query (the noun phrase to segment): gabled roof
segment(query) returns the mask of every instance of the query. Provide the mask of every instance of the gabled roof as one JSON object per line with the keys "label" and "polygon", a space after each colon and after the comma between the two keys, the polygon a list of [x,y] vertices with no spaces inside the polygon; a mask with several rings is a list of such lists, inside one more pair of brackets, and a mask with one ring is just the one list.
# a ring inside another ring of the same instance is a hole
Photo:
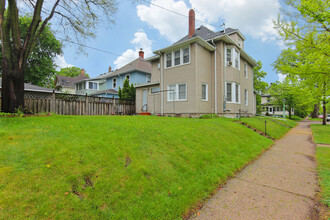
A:
{"label": "gabled roof", "polygon": [[[41,92],[45,92],[52,93],[53,91],[54,90],[50,88],[40,87],[42,86],[33,85],[29,83],[24,83],[24,90],[27,91]],[[2,79],[0,76],[0,90],[2,87]]]}
{"label": "gabled roof", "polygon": [[239,33],[243,39],[245,39],[243,35],[240,33],[238,29],[227,28],[223,31],[214,32],[203,25],[201,26],[195,30],[195,34],[191,37],[188,36],[190,35],[187,35],[175,43],[173,45],[181,43],[189,39],[197,36],[201,38],[206,41],[216,37],[221,36],[227,34]]}
{"label": "gabled roof", "polygon": [[74,78],[72,77],[63,76],[59,75],[56,75],[55,84],[58,82],[59,82],[59,85],[63,87],[68,87],[75,88],[74,83],[80,81],[84,79],[89,79],[89,77],[88,76],[84,74],[80,74],[80,75]]}
{"label": "gabled roof", "polygon": [[105,78],[109,78],[123,74],[129,73],[134,71],[138,71],[146,73],[151,74],[151,64],[143,59],[143,58],[140,57],[122,67],[112,72],[106,73],[94,79]]}

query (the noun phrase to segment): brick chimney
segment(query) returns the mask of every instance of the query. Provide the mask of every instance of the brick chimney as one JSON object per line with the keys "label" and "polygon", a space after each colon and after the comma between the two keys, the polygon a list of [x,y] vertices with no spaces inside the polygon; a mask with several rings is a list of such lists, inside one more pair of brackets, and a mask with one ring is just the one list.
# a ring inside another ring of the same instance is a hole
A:
{"label": "brick chimney", "polygon": [[144,58],[144,52],[142,48],[140,48],[139,54],[139,58],[140,56],[143,60]]}
{"label": "brick chimney", "polygon": [[195,13],[193,9],[190,9],[189,14],[189,37],[192,37],[195,33]]}
{"label": "brick chimney", "polygon": [[109,66],[108,71],[109,72],[113,71],[112,70],[111,66]]}
{"label": "brick chimney", "polygon": [[85,75],[85,71],[82,67],[81,71],[81,75]]}

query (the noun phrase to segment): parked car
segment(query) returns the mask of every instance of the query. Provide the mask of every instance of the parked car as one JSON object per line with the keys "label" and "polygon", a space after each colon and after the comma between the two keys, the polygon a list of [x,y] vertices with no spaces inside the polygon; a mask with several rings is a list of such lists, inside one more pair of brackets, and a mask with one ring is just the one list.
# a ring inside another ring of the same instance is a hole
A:
{"label": "parked car", "polygon": [[327,117],[326,119],[329,123],[330,119],[330,114],[327,114]]}

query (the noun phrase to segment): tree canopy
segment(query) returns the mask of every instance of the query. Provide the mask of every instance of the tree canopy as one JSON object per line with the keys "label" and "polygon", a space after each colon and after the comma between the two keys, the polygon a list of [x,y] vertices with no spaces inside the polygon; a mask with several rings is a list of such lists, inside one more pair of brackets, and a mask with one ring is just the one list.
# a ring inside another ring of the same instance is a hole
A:
{"label": "tree canopy", "polygon": [[329,9],[330,5],[330,1],[318,0],[313,1],[303,0],[287,0],[286,3],[290,10],[282,10],[282,14],[275,23],[275,26],[281,36],[282,36],[288,47],[287,49],[283,50],[274,65],[275,69],[279,72],[286,75],[296,77],[305,82],[305,86],[314,91],[314,96],[317,102],[322,101],[324,116],[323,124],[326,124],[325,115],[330,89],[330,62],[329,58],[330,52],[330,32],[329,28],[330,18],[330,13]]}
{"label": "tree canopy", "polygon": [[[64,67],[66,68],[61,68],[60,71],[57,72],[57,75],[65,76],[70,77],[74,77],[72,78],[79,76],[81,73],[81,69],[78,67]],[[88,76],[89,78],[89,75],[85,72],[84,74]]]}
{"label": "tree canopy", "polygon": [[[115,0],[97,0],[89,1],[61,0],[47,1],[43,0],[25,1],[18,1],[14,0],[10,1],[4,0],[0,0],[0,28],[2,47],[2,107],[2,112],[15,112],[15,110],[24,106],[24,79],[27,71],[28,61],[41,35],[45,30],[51,20],[57,34],[62,34],[64,39],[69,39],[73,36],[77,42],[95,37],[95,31],[98,25],[102,21],[107,21],[109,25],[114,22],[113,16],[117,8]],[[33,19],[27,29],[26,36],[22,37],[24,32],[19,24],[19,17],[25,14],[31,14]]]}
{"label": "tree canopy", "polygon": [[258,60],[257,64],[258,65],[254,67],[253,72],[253,76],[254,90],[258,91],[257,92],[256,97],[256,111],[258,115],[259,113],[260,115],[262,106],[261,105],[261,94],[265,93],[268,86],[268,83],[261,80],[268,74],[264,71],[260,69],[262,69],[262,62]]}

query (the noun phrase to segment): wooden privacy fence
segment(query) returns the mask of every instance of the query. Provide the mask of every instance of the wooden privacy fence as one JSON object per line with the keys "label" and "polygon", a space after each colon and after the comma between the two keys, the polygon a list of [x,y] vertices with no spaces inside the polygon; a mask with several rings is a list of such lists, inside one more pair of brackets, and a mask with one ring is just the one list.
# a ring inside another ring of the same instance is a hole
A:
{"label": "wooden privacy fence", "polygon": [[[57,93],[25,92],[25,106],[27,109],[35,114],[52,112],[61,115],[130,115],[135,114],[135,105],[134,101],[124,100],[120,100],[116,98],[93,97],[82,95],[67,94]],[[0,100],[0,107],[1,105],[1,98]]]}

